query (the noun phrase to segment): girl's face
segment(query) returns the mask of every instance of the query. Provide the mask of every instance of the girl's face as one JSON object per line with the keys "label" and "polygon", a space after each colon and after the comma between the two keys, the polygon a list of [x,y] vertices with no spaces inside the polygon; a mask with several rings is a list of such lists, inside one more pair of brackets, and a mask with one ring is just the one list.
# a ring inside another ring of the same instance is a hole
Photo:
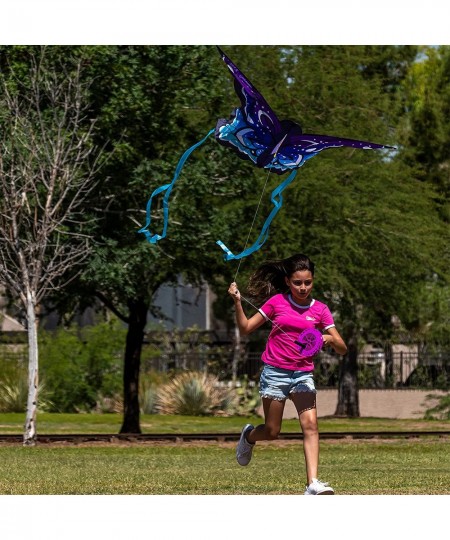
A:
{"label": "girl's face", "polygon": [[289,278],[285,278],[286,283],[289,287],[293,300],[302,305],[307,305],[310,301],[309,297],[313,288],[313,277],[311,271],[307,270],[294,272]]}

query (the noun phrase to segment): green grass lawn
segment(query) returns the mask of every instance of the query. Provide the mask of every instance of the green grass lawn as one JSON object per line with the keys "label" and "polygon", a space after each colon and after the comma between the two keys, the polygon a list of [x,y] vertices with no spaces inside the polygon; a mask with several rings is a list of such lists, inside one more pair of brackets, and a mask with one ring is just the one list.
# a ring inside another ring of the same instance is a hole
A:
{"label": "green grass lawn", "polygon": [[[204,433],[208,432],[231,433],[239,432],[246,422],[261,423],[262,419],[258,417],[202,417],[167,415],[141,415],[141,428],[143,433]],[[38,434],[70,434],[118,433],[122,423],[122,416],[118,414],[71,414],[39,413],[37,420],[37,426]],[[450,421],[430,420],[361,418],[350,419],[342,418],[319,418],[319,428],[321,432],[372,431],[432,431],[437,430],[450,431]],[[25,417],[24,413],[0,413],[0,433],[7,434],[22,434]],[[299,428],[298,420],[284,420],[282,430],[286,432],[297,432]]]}
{"label": "green grass lawn", "polygon": [[[39,444],[33,448],[25,448],[20,444],[0,443],[0,494],[83,494],[214,495],[273,494],[296,495],[304,492],[304,461],[301,441],[277,441],[257,444],[254,458],[248,467],[239,467],[235,460],[235,443],[210,441],[194,443],[93,443],[76,445],[58,444]],[[337,494],[422,494],[450,495],[450,442],[448,437],[428,437],[421,439],[321,440],[320,478],[331,483]],[[260,418],[224,418],[148,415],[141,418],[143,433],[203,433],[210,432],[237,433],[246,421],[261,422]],[[122,419],[120,415],[75,415],[39,414],[38,419],[38,433],[118,433]],[[320,418],[320,431],[377,431],[450,430],[450,421],[393,420],[366,418],[354,419]],[[24,414],[0,414],[0,433],[21,433]],[[282,426],[285,432],[298,431],[298,422],[287,419]]]}
{"label": "green grass lawn", "polygon": [[[43,445],[32,448],[4,445],[0,446],[0,495],[31,494],[85,494],[212,495],[275,494],[294,495],[304,493],[304,461],[301,442],[279,442],[259,443],[255,449],[253,459],[249,466],[241,467],[235,462],[234,443],[158,444],[62,446]],[[450,494],[450,458],[448,439],[427,438],[426,440],[395,440],[372,442],[348,441],[322,441],[321,446],[321,459],[320,476],[334,487],[337,494],[389,494],[393,495],[432,494]]]}

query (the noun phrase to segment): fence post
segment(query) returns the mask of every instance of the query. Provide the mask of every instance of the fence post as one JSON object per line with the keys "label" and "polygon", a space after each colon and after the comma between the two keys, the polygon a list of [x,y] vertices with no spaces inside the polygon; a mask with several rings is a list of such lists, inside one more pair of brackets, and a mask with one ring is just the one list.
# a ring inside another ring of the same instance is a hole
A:
{"label": "fence post", "polygon": [[404,382],[403,379],[403,351],[400,351],[400,384],[402,387]]}

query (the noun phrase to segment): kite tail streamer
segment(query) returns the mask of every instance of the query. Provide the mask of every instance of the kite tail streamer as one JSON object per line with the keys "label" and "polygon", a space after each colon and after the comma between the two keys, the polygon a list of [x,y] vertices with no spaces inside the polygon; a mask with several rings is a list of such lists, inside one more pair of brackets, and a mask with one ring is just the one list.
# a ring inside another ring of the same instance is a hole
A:
{"label": "kite tail streamer", "polygon": [[233,254],[224,243],[219,240],[216,242],[225,253],[224,260],[240,259],[249,255],[260,248],[266,240],[269,234],[269,228],[272,221],[282,206],[283,199],[281,194],[293,181],[297,173],[297,169],[294,169],[286,180],[278,186],[272,191],[271,198],[274,207],[269,215],[266,219],[260,234],[254,244],[237,255]]}
{"label": "kite tail streamer", "polygon": [[[169,198],[174,185],[180,174],[185,162],[194,150],[200,146],[214,133],[215,129],[211,129],[204,138],[185,151],[178,163],[171,183],[163,185],[156,189],[154,191],[151,195],[146,208],[146,221],[145,226],[141,228],[138,232],[144,234],[148,242],[155,243],[165,237],[167,232],[169,213]],[[165,191],[165,194],[163,200],[163,212],[164,222],[162,234],[151,234],[148,229],[151,222],[151,209],[153,198]]]}

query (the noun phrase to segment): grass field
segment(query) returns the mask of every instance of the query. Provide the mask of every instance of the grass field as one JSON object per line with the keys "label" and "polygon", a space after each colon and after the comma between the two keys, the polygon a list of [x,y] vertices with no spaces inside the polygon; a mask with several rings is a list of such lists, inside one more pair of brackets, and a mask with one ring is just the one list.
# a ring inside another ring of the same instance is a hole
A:
{"label": "grass field", "polygon": [[[141,415],[141,428],[143,433],[204,433],[209,432],[232,433],[240,432],[242,427],[247,421],[255,424],[261,422],[261,417],[211,417],[160,415]],[[78,433],[82,434],[105,433],[119,433],[122,421],[122,416],[118,414],[63,414],[41,413],[37,419],[38,434],[57,434]],[[319,428],[321,432],[382,431],[450,431],[450,421],[433,420],[360,418],[351,419],[333,418],[319,418]],[[25,417],[23,413],[0,413],[0,434],[22,434]],[[298,420],[283,420],[282,432],[299,432]]]}
{"label": "grass field", "polygon": [[[276,441],[258,444],[249,467],[239,467],[235,460],[235,443],[224,442],[180,443],[93,443],[76,445],[58,444],[42,444],[26,449],[19,444],[0,444],[0,494],[7,495],[47,494],[51,495],[76,494],[104,495],[109,494],[186,495],[276,495],[296,495],[304,492],[304,461],[301,441]],[[450,495],[450,441],[448,437],[427,437],[419,439],[321,440],[321,457],[320,476],[334,487],[337,494]],[[167,417],[156,415],[142,418],[143,432],[238,432],[246,418]],[[122,419],[115,415],[40,415],[37,429],[43,433],[117,433]],[[378,419],[330,419],[320,420],[321,431],[448,430],[450,423],[433,421],[397,421]],[[0,433],[21,433],[22,415],[5,415],[0,415]],[[285,421],[283,431],[298,431],[297,421]]]}
{"label": "grass field", "polygon": [[[0,493],[5,495],[24,494],[201,494],[205,495],[268,494],[296,495],[304,491],[304,462],[300,442],[260,443],[255,449],[254,458],[248,467],[239,467],[235,460],[233,443],[208,443],[199,444],[91,445],[71,447],[45,445],[34,448],[0,446]],[[448,440],[429,439],[425,440],[393,440],[377,442],[325,441],[321,443],[321,466],[320,477],[331,483],[338,494],[450,494],[450,456]]]}

